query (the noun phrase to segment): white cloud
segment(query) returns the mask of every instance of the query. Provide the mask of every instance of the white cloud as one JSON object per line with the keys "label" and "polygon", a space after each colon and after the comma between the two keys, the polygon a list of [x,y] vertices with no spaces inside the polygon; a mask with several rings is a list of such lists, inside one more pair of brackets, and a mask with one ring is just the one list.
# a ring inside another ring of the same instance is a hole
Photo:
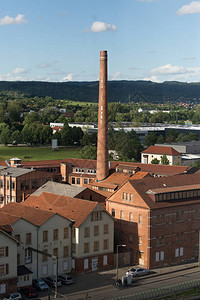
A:
{"label": "white cloud", "polygon": [[112,80],[116,80],[120,77],[121,73],[119,71],[115,73],[112,75]]}
{"label": "white cloud", "polygon": [[96,21],[94,22],[93,23],[90,29],[85,31],[95,32],[95,33],[99,32],[112,31],[116,31],[116,29],[117,29],[115,25],[108,24],[103,22]]}
{"label": "white cloud", "polygon": [[168,65],[161,66],[154,69],[152,69],[150,73],[153,74],[165,75],[168,74],[180,74],[187,73],[188,71],[188,69],[182,66],[173,66],[170,64],[166,64]]}
{"label": "white cloud", "polygon": [[41,68],[47,68],[51,66],[52,65],[48,64],[42,63],[44,64],[39,64],[38,67]]}
{"label": "white cloud", "polygon": [[61,82],[72,81],[73,79],[72,78],[72,74],[70,73],[68,73],[67,76],[63,77],[60,81]]}
{"label": "white cloud", "polygon": [[148,81],[156,82],[160,82],[157,77],[152,75],[153,76],[143,78],[143,80]]}
{"label": "white cloud", "polygon": [[190,3],[190,4],[182,6],[177,12],[178,15],[184,15],[189,14],[200,13],[200,1],[194,1]]}
{"label": "white cloud", "polygon": [[25,15],[19,14],[14,18],[9,16],[5,16],[5,17],[0,19],[0,26],[7,25],[16,25],[24,23],[25,23],[29,22],[25,19]]}
{"label": "white cloud", "polygon": [[22,68],[17,68],[10,73],[15,74],[19,74],[26,73],[26,70]]}

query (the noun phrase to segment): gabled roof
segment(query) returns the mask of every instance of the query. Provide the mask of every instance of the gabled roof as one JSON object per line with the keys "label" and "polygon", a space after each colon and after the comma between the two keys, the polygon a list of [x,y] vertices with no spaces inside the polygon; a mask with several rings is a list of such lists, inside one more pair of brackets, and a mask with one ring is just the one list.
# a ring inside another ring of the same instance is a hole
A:
{"label": "gabled roof", "polygon": [[158,146],[151,146],[149,147],[143,151],[142,152],[142,153],[155,154],[163,154],[165,153],[167,155],[176,156],[180,156],[181,154],[173,148],[172,147]]}
{"label": "gabled roof", "polygon": [[158,189],[162,189],[162,193],[166,187],[166,192],[172,189],[174,190],[172,191],[180,190],[180,187],[190,186],[190,189],[193,184],[195,190],[195,186],[200,183],[200,174],[186,174],[184,175],[180,175],[165,177],[148,177],[141,180],[129,180],[130,183],[135,190],[151,209],[155,208],[173,206],[181,205],[185,203],[191,203],[195,201],[200,203],[200,199],[194,200],[188,200],[186,201],[182,200],[178,200],[158,202],[155,203],[147,192],[150,190]]}
{"label": "gabled roof", "polygon": [[85,187],[81,187],[67,184],[54,182],[52,181],[48,181],[34,192],[32,195],[39,196],[41,193],[46,192],[54,194],[66,196],[74,198],[77,195],[86,189]]}
{"label": "gabled roof", "polygon": [[26,200],[26,201],[22,203],[22,205],[27,206],[31,206],[40,208],[47,211],[51,211],[55,213],[55,212],[61,215],[66,218],[73,220],[75,222],[74,225],[75,227],[79,227],[87,218],[90,213],[99,205],[98,202],[84,200],[75,198],[71,198],[66,196],[62,196],[45,192],[38,196],[30,196]]}
{"label": "gabled roof", "polygon": [[[22,205],[22,201],[21,203],[16,203],[12,202],[14,203],[9,203],[2,208],[0,209],[0,213],[3,212],[8,214],[6,215],[10,215],[9,218],[11,218],[11,223],[9,224],[13,224],[17,219],[22,218],[26,220],[34,225],[39,226],[41,225],[51,218],[55,213],[48,211],[43,210],[41,209],[37,209],[35,208]],[[1,216],[0,218],[0,225],[1,223]],[[4,225],[6,224],[1,224]],[[13,221],[12,220],[13,217]]]}
{"label": "gabled roof", "polygon": [[9,175],[13,177],[16,177],[30,173],[35,172],[34,170],[26,169],[22,168],[10,167],[6,167],[8,168],[4,168],[0,170],[0,175]]}

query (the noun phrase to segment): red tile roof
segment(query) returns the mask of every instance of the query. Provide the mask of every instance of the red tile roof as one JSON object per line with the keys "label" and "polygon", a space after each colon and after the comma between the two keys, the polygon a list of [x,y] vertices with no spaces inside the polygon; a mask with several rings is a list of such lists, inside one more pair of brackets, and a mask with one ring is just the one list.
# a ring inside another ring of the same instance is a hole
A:
{"label": "red tile roof", "polygon": [[163,154],[165,153],[167,155],[176,156],[180,156],[181,154],[173,148],[172,147],[158,146],[151,146],[149,147],[143,151],[142,152],[142,153],[155,154]]}
{"label": "red tile roof", "polygon": [[[10,218],[14,217],[18,219],[22,217],[24,219],[37,226],[41,225],[51,218],[55,213],[52,212],[39,209],[22,205],[23,202],[19,203],[9,203],[2,208],[1,208],[0,212],[4,212],[10,215]],[[0,218],[1,220],[1,216]]]}
{"label": "red tile roof", "polygon": [[50,210],[55,213],[55,212],[67,218],[75,221],[74,227],[78,227],[85,221],[88,216],[94,209],[98,204],[98,202],[84,200],[75,198],[71,198],[66,196],[60,196],[60,195],[43,192],[40,196],[30,196],[30,197],[26,199],[26,201],[22,203],[22,205],[27,206],[31,206],[40,208],[48,211]]}

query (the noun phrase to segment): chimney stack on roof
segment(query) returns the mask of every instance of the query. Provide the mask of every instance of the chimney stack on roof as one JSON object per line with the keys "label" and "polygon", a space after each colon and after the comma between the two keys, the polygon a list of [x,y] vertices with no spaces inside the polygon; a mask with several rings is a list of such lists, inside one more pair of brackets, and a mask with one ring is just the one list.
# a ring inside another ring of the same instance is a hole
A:
{"label": "chimney stack on roof", "polygon": [[100,65],[99,88],[99,97],[98,120],[98,132],[97,155],[97,181],[101,181],[105,179],[109,174],[109,169],[108,165],[109,161],[108,146],[108,111],[107,88],[107,51],[100,51]]}

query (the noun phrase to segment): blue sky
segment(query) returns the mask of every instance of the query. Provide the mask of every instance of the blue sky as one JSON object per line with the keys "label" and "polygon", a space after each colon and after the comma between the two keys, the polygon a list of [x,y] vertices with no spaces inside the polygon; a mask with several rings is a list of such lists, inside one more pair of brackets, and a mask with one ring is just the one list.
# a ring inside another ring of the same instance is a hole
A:
{"label": "blue sky", "polygon": [[29,80],[62,82],[73,81],[89,81],[98,80],[99,72],[99,50],[108,50],[109,80],[151,80],[157,82],[169,81],[174,80],[188,82],[200,82],[200,1],[179,0],[68,0],[0,0],[0,80]]}

